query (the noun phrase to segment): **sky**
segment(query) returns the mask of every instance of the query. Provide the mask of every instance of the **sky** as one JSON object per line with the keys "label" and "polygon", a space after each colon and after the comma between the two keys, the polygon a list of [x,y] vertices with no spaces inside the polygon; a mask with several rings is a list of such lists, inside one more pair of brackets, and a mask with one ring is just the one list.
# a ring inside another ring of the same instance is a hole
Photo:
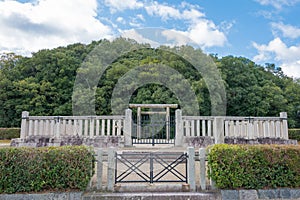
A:
{"label": "sky", "polygon": [[182,1],[176,0],[170,1],[150,0],[0,0],[0,53],[11,52],[25,56],[30,56],[32,52],[36,52],[42,49],[49,49],[79,42],[87,44],[94,40],[111,39],[122,36],[131,38],[141,42],[147,42],[154,46],[162,43],[153,40],[148,28],[165,30],[163,32],[169,45],[185,45],[188,38],[206,53],[216,54],[220,57],[231,55],[245,57],[256,62],[257,64],[274,63],[277,67],[281,67],[285,74],[291,77],[300,78],[300,0],[190,0]]}

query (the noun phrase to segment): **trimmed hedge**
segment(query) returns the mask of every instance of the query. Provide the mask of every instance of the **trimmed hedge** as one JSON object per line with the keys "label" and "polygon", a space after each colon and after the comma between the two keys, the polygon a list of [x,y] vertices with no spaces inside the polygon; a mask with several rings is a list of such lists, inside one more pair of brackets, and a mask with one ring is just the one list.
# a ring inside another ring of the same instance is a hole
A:
{"label": "trimmed hedge", "polygon": [[208,155],[209,175],[215,182],[217,187],[221,189],[259,189],[285,187],[294,188],[300,187],[300,146],[274,145],[235,145],[219,144],[211,147]]}
{"label": "trimmed hedge", "polygon": [[300,141],[300,129],[289,129],[288,133],[289,135],[289,139],[292,139]]}
{"label": "trimmed hedge", "polygon": [[0,128],[0,140],[9,140],[15,138],[20,138],[20,128]]}
{"label": "trimmed hedge", "polygon": [[24,147],[20,148],[0,148],[0,193],[34,192],[47,191],[83,190],[87,187],[92,175],[94,163],[94,156],[91,150],[83,146],[66,146],[62,147],[34,148],[28,148]]}

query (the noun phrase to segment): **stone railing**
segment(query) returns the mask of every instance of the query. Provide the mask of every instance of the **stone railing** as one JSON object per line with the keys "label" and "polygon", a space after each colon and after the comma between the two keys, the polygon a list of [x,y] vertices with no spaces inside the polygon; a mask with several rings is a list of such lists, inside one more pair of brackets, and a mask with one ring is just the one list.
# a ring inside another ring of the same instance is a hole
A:
{"label": "stone railing", "polygon": [[287,121],[285,113],[280,113],[280,117],[229,117],[225,117],[224,122],[225,127],[224,128],[225,136],[233,137],[237,137],[249,139],[264,138],[275,138],[288,139],[288,128]]}
{"label": "stone railing", "polygon": [[[186,144],[189,146],[205,146],[216,143],[235,143],[235,141],[228,141],[236,138],[243,139],[242,143],[246,143],[251,140],[256,140],[264,138],[274,139],[282,141],[284,140],[288,140],[288,131],[287,116],[286,112],[282,112],[279,117],[244,117],[222,116],[182,116],[181,110],[176,110],[176,145],[179,146]],[[260,143],[253,141],[249,143]],[[202,145],[198,144],[201,143]]]}
{"label": "stone railing", "polygon": [[188,137],[203,136],[213,137],[213,127],[214,117],[208,116],[183,116],[182,118],[183,128],[183,132],[184,136]]}
{"label": "stone railing", "polygon": [[65,136],[76,136],[88,138],[93,138],[99,136],[119,136],[123,135],[122,128],[123,130],[125,116],[46,116],[29,116],[29,112],[23,112],[22,116],[21,131],[20,138],[24,139],[31,136],[47,136],[59,138]]}
{"label": "stone railing", "polygon": [[[22,118],[20,138],[12,142],[12,146],[51,146],[81,144],[90,145],[98,147],[119,146],[132,146],[132,135],[134,127],[131,109],[126,109],[125,115],[112,116],[31,116],[25,110],[22,114]],[[212,144],[224,143],[241,144],[258,144],[271,143],[288,144],[289,141],[288,134],[287,113],[282,112],[279,117],[243,117],[221,116],[182,116],[182,112],[179,108],[175,114],[175,146],[184,146],[205,147]]]}
{"label": "stone railing", "polygon": [[132,122],[131,115],[132,115],[131,110],[127,109],[125,115],[105,116],[30,116],[28,111],[22,112],[22,117],[20,138],[14,139],[11,144],[13,146],[32,146],[36,147],[45,146],[78,145],[84,144],[85,145],[89,145],[97,147],[120,146],[131,146],[131,126]]}

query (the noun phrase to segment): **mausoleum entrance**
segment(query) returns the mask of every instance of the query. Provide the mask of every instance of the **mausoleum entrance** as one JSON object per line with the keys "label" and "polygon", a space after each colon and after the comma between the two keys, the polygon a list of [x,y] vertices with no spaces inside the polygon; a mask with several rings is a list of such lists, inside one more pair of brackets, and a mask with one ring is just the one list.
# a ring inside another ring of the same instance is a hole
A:
{"label": "mausoleum entrance", "polygon": [[176,131],[175,118],[175,110],[179,106],[176,104],[130,104],[129,106],[133,111],[132,117],[133,121],[132,134],[132,144],[150,144],[153,146],[157,144],[175,144]]}

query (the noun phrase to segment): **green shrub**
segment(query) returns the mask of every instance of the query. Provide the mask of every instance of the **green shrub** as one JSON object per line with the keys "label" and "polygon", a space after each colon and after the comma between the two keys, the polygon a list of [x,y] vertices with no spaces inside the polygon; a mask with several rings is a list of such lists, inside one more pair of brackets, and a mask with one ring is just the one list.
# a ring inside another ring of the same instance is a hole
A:
{"label": "green shrub", "polygon": [[0,128],[0,140],[9,140],[13,138],[19,138],[20,136],[20,128]]}
{"label": "green shrub", "polygon": [[300,146],[268,145],[233,145],[221,144],[212,146],[208,155],[209,175],[215,182],[217,187],[221,189],[237,189],[241,188],[250,189],[275,188],[280,187],[286,187],[293,188],[300,187]]}
{"label": "green shrub", "polygon": [[289,139],[292,139],[300,141],[300,129],[289,129],[288,133],[289,135]]}
{"label": "green shrub", "polygon": [[24,148],[26,147],[18,148],[0,148],[0,193],[32,192],[46,191],[71,190],[84,190],[92,176],[94,157],[92,153],[87,147],[79,146],[66,146],[62,147],[34,148]]}

